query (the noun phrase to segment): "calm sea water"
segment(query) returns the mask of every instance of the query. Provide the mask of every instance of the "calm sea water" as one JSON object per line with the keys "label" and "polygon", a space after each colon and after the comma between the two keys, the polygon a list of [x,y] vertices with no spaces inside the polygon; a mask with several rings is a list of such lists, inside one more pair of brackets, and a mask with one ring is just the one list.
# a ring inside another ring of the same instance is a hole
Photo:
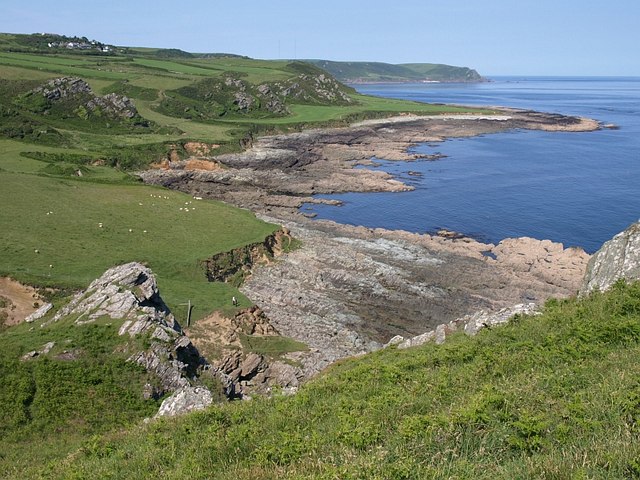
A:
{"label": "calm sea water", "polygon": [[[583,116],[618,125],[620,129],[583,133],[550,133],[531,131],[515,131],[418,146],[415,151],[427,154],[440,153],[447,157],[437,161],[397,162],[381,161],[381,169],[415,187],[413,192],[324,195],[345,202],[341,207],[305,205],[303,211],[317,213],[317,218],[331,219],[343,223],[405,230],[422,233],[445,228],[485,241],[497,242],[506,237],[527,236],[561,242],[568,246],[581,246],[590,253],[597,250],[602,243],[640,218],[640,78],[540,78],[499,77],[482,84],[419,84],[359,86],[359,91],[373,95],[422,101],[474,105],[501,105]],[[409,171],[420,172],[422,176],[408,175]]]}

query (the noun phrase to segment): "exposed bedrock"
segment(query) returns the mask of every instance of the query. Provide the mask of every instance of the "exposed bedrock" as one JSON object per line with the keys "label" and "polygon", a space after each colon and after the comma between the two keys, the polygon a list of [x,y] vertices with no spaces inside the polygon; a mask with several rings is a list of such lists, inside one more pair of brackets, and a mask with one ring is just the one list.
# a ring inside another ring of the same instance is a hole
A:
{"label": "exposed bedrock", "polygon": [[[374,350],[396,335],[408,338],[433,329],[437,326],[480,310],[492,311],[521,303],[541,303],[551,296],[575,295],[590,257],[582,249],[565,249],[559,244],[531,239],[508,240],[496,246],[466,238],[450,240],[432,236],[319,222],[309,225],[287,222],[292,235],[302,241],[301,248],[280,258],[274,263],[257,268],[241,289],[265,311],[278,332],[308,344],[311,351],[295,354],[309,376],[342,357]],[[485,256],[486,251],[496,257]]]}

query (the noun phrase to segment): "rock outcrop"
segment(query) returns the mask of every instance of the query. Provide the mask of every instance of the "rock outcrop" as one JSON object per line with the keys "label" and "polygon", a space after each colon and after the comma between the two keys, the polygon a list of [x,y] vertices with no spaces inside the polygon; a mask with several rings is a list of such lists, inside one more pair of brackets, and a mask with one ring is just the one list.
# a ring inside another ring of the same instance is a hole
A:
{"label": "rock outcrop", "polygon": [[605,243],[592,257],[589,262],[580,292],[581,296],[596,290],[605,291],[620,279],[631,281],[640,279],[640,222],[637,222]]}
{"label": "rock outcrop", "polygon": [[225,375],[233,385],[234,395],[239,398],[246,398],[258,394],[268,395],[276,391],[287,394],[295,392],[305,376],[301,368],[297,366],[291,354],[274,353],[275,355],[260,354],[252,351],[253,340],[269,340],[282,341],[280,334],[272,325],[269,319],[260,308],[254,306],[239,311],[230,319],[215,312],[189,329],[189,335],[200,350],[206,352],[213,369]]}
{"label": "rock outcrop", "polygon": [[144,331],[154,324],[180,332],[181,328],[160,296],[155,278],[150,269],[136,262],[132,262],[109,269],[99,278],[93,281],[86,290],[76,294],[68,304],[56,313],[51,321],[55,322],[66,316],[74,315],[78,318],[74,321],[78,324],[90,322],[102,316],[108,316],[114,319],[127,319],[121,332],[138,333]]}
{"label": "rock outcrop", "polygon": [[146,347],[131,354],[127,360],[139,364],[156,377],[157,385],[153,387],[149,385],[144,396],[157,398],[167,393],[181,392],[164,411],[158,415],[175,415],[183,407],[185,412],[207,403],[206,398],[211,398],[211,392],[199,384],[199,379],[204,375],[212,375],[219,381],[227,395],[233,395],[233,386],[224,374],[210,368],[208,363],[186,335],[160,296],[155,277],[150,269],[138,263],[133,262],[109,269],[84,291],[79,293],[48,322],[43,325],[71,317],[78,326],[84,325],[105,317],[123,321],[117,334],[127,336],[133,339],[144,338]]}
{"label": "rock outcrop", "polygon": [[505,324],[516,315],[534,315],[539,314],[536,304],[532,303],[520,304],[504,308],[494,312],[482,310],[474,313],[457,319],[445,324],[440,324],[434,329],[417,336],[406,339],[401,336],[394,336],[384,347],[395,345],[400,349],[403,349],[422,345],[433,340],[437,344],[441,344],[445,342],[447,336],[456,331],[464,331],[466,335],[474,336],[479,330]]}
{"label": "rock outcrop", "polygon": [[235,282],[239,283],[241,279],[248,275],[254,265],[267,263],[289,246],[292,240],[287,229],[280,229],[266,237],[264,241],[236,248],[229,251],[219,253],[202,262],[207,277],[209,281]]}
{"label": "rock outcrop", "polygon": [[136,107],[128,97],[112,93],[102,96],[96,96],[89,84],[80,78],[74,77],[60,77],[49,81],[45,84],[31,91],[26,95],[42,95],[50,107],[60,103],[66,103],[76,109],[75,113],[83,117],[88,115],[105,116],[110,118],[131,119],[139,116]]}
{"label": "rock outcrop", "polygon": [[204,409],[213,403],[213,398],[211,393],[206,387],[197,387],[185,386],[175,392],[163,401],[156,416],[157,417],[182,415],[194,411]]}

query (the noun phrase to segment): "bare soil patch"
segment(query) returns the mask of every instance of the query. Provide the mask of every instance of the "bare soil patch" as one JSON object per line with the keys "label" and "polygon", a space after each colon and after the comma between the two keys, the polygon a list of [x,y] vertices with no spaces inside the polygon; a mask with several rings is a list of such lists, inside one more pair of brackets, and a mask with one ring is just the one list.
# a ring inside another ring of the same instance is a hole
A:
{"label": "bare soil patch", "polygon": [[6,305],[0,309],[0,319],[6,316],[3,324],[10,326],[20,323],[29,315],[39,308],[41,302],[36,290],[32,287],[24,285],[8,277],[0,277],[0,305]]}

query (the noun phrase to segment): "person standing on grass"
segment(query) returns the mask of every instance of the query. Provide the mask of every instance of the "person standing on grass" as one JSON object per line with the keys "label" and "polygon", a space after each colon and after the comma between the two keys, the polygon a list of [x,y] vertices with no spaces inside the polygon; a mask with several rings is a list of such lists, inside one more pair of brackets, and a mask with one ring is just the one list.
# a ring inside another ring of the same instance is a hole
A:
{"label": "person standing on grass", "polygon": [[238,306],[238,301],[236,297],[234,296],[232,296],[232,305],[234,306]]}

